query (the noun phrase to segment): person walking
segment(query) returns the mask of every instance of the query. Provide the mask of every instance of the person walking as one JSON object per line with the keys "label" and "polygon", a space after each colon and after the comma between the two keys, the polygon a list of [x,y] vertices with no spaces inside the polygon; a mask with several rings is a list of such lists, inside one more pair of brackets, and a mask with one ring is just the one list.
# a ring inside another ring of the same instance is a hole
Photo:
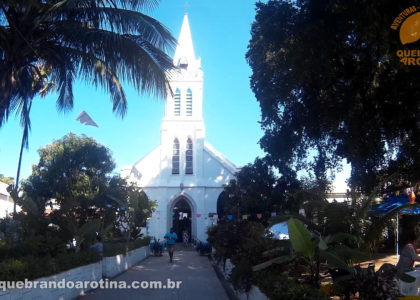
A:
{"label": "person walking", "polygon": [[176,232],[175,234],[173,227],[172,229],[171,227],[170,232],[166,233],[164,237],[167,241],[168,253],[169,253],[170,261],[172,264],[174,251],[176,241],[178,238]]}
{"label": "person walking", "polygon": [[189,235],[187,230],[184,230],[183,233],[183,245],[184,247],[188,247],[189,239]]}

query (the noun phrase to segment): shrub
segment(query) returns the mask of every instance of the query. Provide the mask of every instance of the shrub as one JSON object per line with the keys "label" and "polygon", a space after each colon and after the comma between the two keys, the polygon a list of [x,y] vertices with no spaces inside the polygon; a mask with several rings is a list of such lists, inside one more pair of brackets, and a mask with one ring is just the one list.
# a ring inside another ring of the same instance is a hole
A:
{"label": "shrub", "polygon": [[26,279],[30,280],[55,274],[74,268],[99,261],[100,258],[96,252],[91,250],[87,250],[79,253],[62,253],[54,257],[48,256],[38,256],[28,255],[18,259],[12,258],[6,259],[0,262],[0,281],[18,281]]}
{"label": "shrub", "polygon": [[270,299],[277,300],[275,299],[300,300],[325,300],[330,299],[324,295],[318,290],[310,286],[303,284],[297,283],[289,279],[281,273],[281,266],[273,266],[267,269],[257,272],[256,273],[254,279],[255,283],[266,296]]}
{"label": "shrub", "polygon": [[139,248],[146,246],[148,246],[150,242],[150,238],[148,237],[144,237],[146,238],[137,239],[133,241],[127,241],[122,239],[114,240],[110,240],[103,243],[104,247],[103,252],[103,256],[106,257],[113,256],[121,254],[125,254],[130,251],[134,249]]}

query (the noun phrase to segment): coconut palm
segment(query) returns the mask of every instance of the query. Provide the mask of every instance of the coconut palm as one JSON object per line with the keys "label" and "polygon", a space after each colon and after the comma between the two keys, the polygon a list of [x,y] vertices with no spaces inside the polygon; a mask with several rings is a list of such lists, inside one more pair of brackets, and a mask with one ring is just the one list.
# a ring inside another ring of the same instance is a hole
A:
{"label": "coconut palm", "polygon": [[164,72],[172,67],[172,61],[166,53],[174,47],[175,40],[166,28],[158,21],[142,13],[145,9],[156,7],[158,0],[0,0],[0,128],[12,112],[20,113],[24,124],[29,121],[28,111],[29,103],[38,94],[40,80],[54,86],[58,94],[57,105],[58,110],[70,110],[73,106],[73,82],[77,78],[103,88],[109,93],[113,104],[113,111],[123,117],[127,107],[127,100],[121,82],[132,84],[138,91],[158,96],[165,97],[167,82]]}

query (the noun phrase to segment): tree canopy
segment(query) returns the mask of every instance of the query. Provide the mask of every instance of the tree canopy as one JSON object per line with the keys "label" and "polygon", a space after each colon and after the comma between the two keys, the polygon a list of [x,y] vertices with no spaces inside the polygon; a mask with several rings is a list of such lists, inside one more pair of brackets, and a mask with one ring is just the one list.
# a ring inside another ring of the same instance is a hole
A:
{"label": "tree canopy", "polygon": [[[326,0],[272,1],[256,3],[256,17],[251,30],[251,38],[246,57],[252,69],[251,86],[261,107],[262,115],[261,125],[265,133],[259,143],[268,154],[268,161],[280,169],[295,172],[301,170],[311,171],[319,178],[325,178],[329,169],[334,169],[344,158],[352,165],[350,185],[358,190],[369,192],[382,177],[397,173],[397,184],[417,182],[420,178],[420,125],[418,118],[420,111],[420,66],[405,66],[396,55],[397,50],[402,48],[397,31],[390,29],[391,25],[400,12],[412,5],[409,1],[346,1]],[[414,50],[418,43],[403,46]]]}
{"label": "tree canopy", "polygon": [[122,85],[123,81],[131,84],[139,91],[162,96],[166,94],[167,82],[165,72],[172,67],[172,61],[166,53],[175,46],[175,40],[166,28],[159,22],[141,12],[158,4],[159,0],[88,0],[84,1],[58,0],[0,0],[0,126],[8,117],[11,112],[16,111],[22,113],[23,123],[29,122],[28,111],[29,103],[36,95],[44,95],[54,87],[58,93],[57,106],[58,110],[70,110],[73,106],[73,84],[76,78],[101,87],[110,94],[114,111],[124,116],[127,106],[127,100]]}
{"label": "tree canopy", "polygon": [[18,204],[22,206],[23,214],[18,215],[18,219],[26,219],[23,223],[31,225],[26,229],[42,235],[49,225],[58,226],[61,240],[66,241],[75,238],[79,246],[87,237],[94,238],[95,232],[106,231],[106,228],[115,235],[133,239],[139,235],[139,227],[143,226],[146,220],[151,214],[155,205],[141,189],[112,174],[115,166],[109,149],[98,143],[92,138],[70,134],[40,149],[40,160],[38,164],[33,166],[32,174],[21,186],[23,193],[22,197],[17,197]]}
{"label": "tree canopy", "polygon": [[4,177],[4,175],[2,174],[0,174],[0,182],[2,182],[8,184],[8,185],[13,184],[13,178],[11,177]]}
{"label": "tree canopy", "polygon": [[[286,176],[279,177],[265,159],[257,158],[254,162],[246,165],[236,174],[236,179],[232,180],[224,187],[224,191],[220,196],[218,202],[218,212],[221,217],[231,214],[235,218],[242,218],[243,213],[247,215],[251,214],[251,219],[256,219],[256,214],[261,214],[262,220],[266,220],[270,218],[272,212],[282,212],[287,211],[297,213],[302,204],[309,199],[308,195],[313,193],[309,192],[310,187],[308,182],[296,180],[294,177]],[[307,199],[297,192],[303,193],[308,191],[305,195]]]}

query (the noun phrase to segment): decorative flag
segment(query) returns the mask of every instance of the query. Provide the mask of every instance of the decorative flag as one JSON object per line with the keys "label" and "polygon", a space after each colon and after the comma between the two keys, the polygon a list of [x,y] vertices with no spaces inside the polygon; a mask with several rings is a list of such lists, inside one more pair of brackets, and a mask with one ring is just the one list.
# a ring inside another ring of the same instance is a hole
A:
{"label": "decorative flag", "polygon": [[411,202],[413,204],[415,201],[416,197],[414,193],[415,192],[411,192],[409,195],[410,204]]}
{"label": "decorative flag", "polygon": [[197,214],[197,218],[200,218],[201,216],[201,214]]}
{"label": "decorative flag", "polygon": [[228,220],[232,220],[233,218],[233,216],[232,215],[228,215]]}
{"label": "decorative flag", "polygon": [[399,196],[400,192],[401,191],[397,191],[395,192],[396,196]]}
{"label": "decorative flag", "polygon": [[256,215],[258,219],[261,219],[262,217],[262,215],[263,214],[259,213]]}
{"label": "decorative flag", "polygon": [[242,220],[247,220],[248,219],[248,215],[243,215],[242,218]]}
{"label": "decorative flag", "polygon": [[76,120],[80,122],[80,123],[85,125],[98,127],[98,126],[88,114],[84,111],[83,111],[77,116]]}
{"label": "decorative flag", "polygon": [[273,217],[275,217],[277,215],[276,212],[272,212],[271,215]]}

